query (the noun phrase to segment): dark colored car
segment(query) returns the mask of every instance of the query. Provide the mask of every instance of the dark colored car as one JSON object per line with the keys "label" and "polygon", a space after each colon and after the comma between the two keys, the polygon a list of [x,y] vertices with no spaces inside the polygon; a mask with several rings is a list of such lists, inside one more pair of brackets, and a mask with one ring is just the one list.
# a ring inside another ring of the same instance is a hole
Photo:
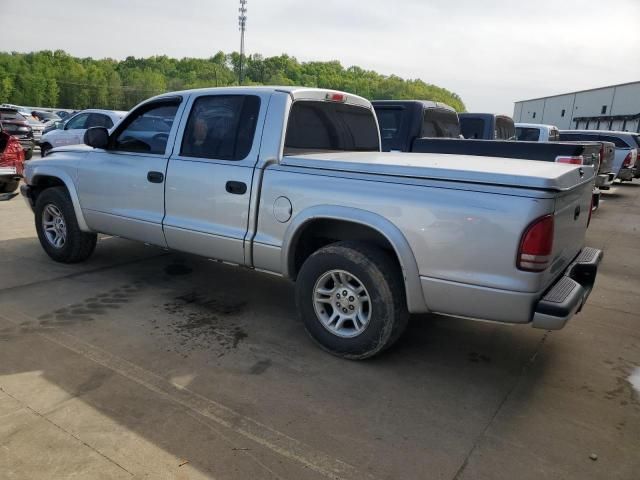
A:
{"label": "dark colored car", "polygon": [[516,135],[515,124],[511,117],[504,115],[499,115],[484,113],[461,113],[459,116],[461,131],[465,139],[490,140],[516,140]]}
{"label": "dark colored car", "polygon": [[18,187],[19,182],[23,174],[24,160],[24,152],[18,140],[14,137],[3,130],[2,124],[0,124],[0,194],[4,194],[14,192]]}
{"label": "dark colored car", "polygon": [[385,100],[372,102],[377,116],[381,134],[382,151],[410,151],[414,140],[418,138],[460,138],[460,126],[457,113],[452,107],[440,102],[411,100]]}
{"label": "dark colored car", "polygon": [[3,125],[3,128],[5,132],[17,138],[24,150],[25,157],[26,161],[32,158],[35,145],[33,130],[26,118],[14,108],[4,107],[0,107],[0,121]]}

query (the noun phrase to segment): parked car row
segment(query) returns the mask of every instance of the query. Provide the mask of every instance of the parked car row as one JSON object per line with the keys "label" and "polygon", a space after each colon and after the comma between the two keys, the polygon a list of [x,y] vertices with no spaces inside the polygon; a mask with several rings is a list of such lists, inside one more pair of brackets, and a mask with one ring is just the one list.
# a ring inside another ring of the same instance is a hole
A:
{"label": "parked car row", "polygon": [[593,287],[603,252],[583,245],[591,217],[592,191],[600,164],[600,144],[514,142],[515,128],[504,117],[468,115],[478,139],[462,139],[452,110],[430,102],[371,102],[355,95],[330,90],[288,87],[205,88],[164,94],[145,101],[113,125],[91,126],[92,112],[85,112],[83,145],[67,145],[50,150],[46,158],[27,161],[21,193],[35,213],[35,225],[42,248],[55,261],[66,263],[86,261],[96,248],[97,233],[110,234],[276,274],[295,281],[295,306],[310,336],[329,353],[352,359],[368,358],[389,348],[403,334],[410,313],[429,312],[558,330],[582,308]]}

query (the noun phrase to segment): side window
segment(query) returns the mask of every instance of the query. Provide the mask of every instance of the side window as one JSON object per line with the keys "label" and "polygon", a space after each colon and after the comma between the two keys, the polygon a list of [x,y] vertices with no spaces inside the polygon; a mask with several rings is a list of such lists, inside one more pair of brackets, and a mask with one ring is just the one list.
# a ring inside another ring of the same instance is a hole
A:
{"label": "side window", "polygon": [[155,102],[141,107],[128,118],[119,130],[110,148],[110,150],[141,153],[164,154],[170,132],[180,101],[171,101],[169,102]]}
{"label": "side window", "polygon": [[86,124],[90,114],[84,113],[86,114],[80,114],[70,120],[67,124],[65,130],[77,129],[83,129],[87,128]]}
{"label": "side window", "polygon": [[260,107],[260,98],[254,95],[219,95],[199,97],[194,103],[185,130],[180,154],[183,156],[227,160],[243,160],[251,150]]}

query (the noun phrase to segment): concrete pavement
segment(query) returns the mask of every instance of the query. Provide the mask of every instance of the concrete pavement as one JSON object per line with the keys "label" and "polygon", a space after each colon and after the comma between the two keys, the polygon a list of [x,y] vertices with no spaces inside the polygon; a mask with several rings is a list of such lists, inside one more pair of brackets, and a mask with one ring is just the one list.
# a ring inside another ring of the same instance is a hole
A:
{"label": "concrete pavement", "polygon": [[0,396],[0,477],[14,479],[57,478],[374,479],[639,479],[640,468],[640,395],[628,380],[640,363],[640,183],[619,185],[606,196],[588,231],[588,245],[605,249],[605,259],[588,306],[562,331],[546,333],[523,326],[514,327],[435,316],[415,317],[400,344],[386,354],[367,362],[350,362],[331,357],[314,346],[295,317],[292,285],[280,279],[111,237],[101,238],[95,255],[86,264],[67,266],[50,262],[36,241],[32,215],[20,198],[0,203]]}

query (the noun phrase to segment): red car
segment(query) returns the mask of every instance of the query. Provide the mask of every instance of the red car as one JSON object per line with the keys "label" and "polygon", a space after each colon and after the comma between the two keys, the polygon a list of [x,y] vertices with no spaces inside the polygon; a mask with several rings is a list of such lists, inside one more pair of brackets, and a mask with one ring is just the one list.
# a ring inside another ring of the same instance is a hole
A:
{"label": "red car", "polygon": [[23,148],[17,138],[5,132],[0,123],[0,194],[14,192],[18,187],[19,182],[23,175],[25,156]]}

